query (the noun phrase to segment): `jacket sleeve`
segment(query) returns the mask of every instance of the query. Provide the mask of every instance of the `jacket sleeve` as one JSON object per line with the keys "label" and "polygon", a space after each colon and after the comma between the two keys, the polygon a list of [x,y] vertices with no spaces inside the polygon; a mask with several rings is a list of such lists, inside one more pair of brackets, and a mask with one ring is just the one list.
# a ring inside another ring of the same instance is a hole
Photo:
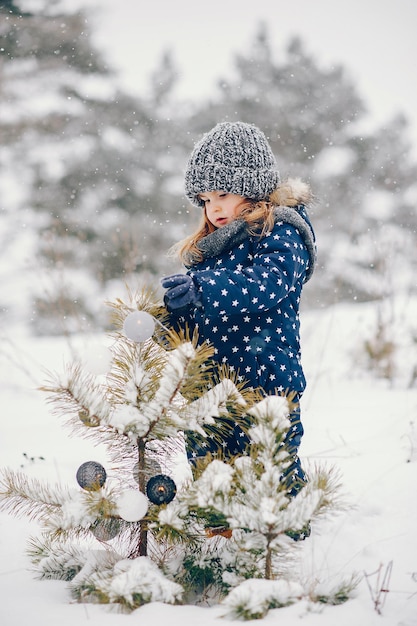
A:
{"label": "jacket sleeve", "polygon": [[235,269],[219,266],[214,269],[189,272],[198,285],[205,316],[209,317],[221,314],[231,314],[254,313],[276,307],[283,298],[285,298],[298,281],[304,282],[310,257],[299,231],[290,224],[275,225],[272,232],[259,241],[252,256],[248,260],[245,266],[237,265]]}

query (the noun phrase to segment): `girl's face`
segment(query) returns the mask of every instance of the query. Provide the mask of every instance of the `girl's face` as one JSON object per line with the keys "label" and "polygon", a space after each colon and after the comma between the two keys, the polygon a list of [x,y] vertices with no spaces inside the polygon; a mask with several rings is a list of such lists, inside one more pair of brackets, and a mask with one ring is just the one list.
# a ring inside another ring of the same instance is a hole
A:
{"label": "girl's face", "polygon": [[200,194],[200,199],[204,202],[207,218],[212,225],[216,228],[221,228],[238,217],[245,203],[245,198],[236,194],[219,191],[211,191]]}

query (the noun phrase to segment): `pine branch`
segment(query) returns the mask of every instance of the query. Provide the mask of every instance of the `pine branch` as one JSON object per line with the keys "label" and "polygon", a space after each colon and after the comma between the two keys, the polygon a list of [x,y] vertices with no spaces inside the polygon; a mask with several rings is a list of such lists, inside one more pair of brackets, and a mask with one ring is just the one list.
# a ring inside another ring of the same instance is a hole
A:
{"label": "pine branch", "polygon": [[316,465],[308,473],[309,475],[307,485],[311,484],[311,488],[319,490],[321,495],[317,509],[314,514],[315,519],[327,516],[329,513],[333,513],[345,510],[347,505],[345,495],[342,490],[342,483],[340,471],[334,467],[326,467],[322,465]]}
{"label": "pine branch", "polygon": [[[114,409],[107,421],[109,425],[131,437],[140,438],[145,440],[173,438],[185,426],[185,422],[181,419],[182,408],[186,405],[186,401],[181,392],[188,380],[190,364],[195,361],[199,362],[198,351],[188,342],[180,345],[169,353],[169,360],[165,354],[162,360],[160,354],[154,351],[157,361],[149,362],[148,355],[155,356],[148,350],[141,353],[140,369],[135,371],[126,384],[130,386],[130,394],[119,395],[124,401],[114,404]],[[144,374],[151,369],[151,377]],[[136,392],[131,386],[136,385]],[[135,398],[131,393],[135,392]]]}
{"label": "pine branch", "polygon": [[29,479],[25,473],[4,469],[0,481],[0,509],[13,514],[17,517],[27,516],[31,520],[37,519],[42,522],[46,521],[60,509],[65,499],[69,497],[69,491],[63,487],[57,486],[54,489],[36,479]]}
{"label": "pine branch", "polygon": [[62,381],[56,376],[51,375],[51,381],[50,385],[41,387],[40,390],[50,394],[47,401],[53,405],[54,414],[63,415],[73,415],[82,411],[94,421],[98,424],[109,415],[110,407],[106,397],[106,388],[102,385],[97,383],[95,377],[89,373],[83,370],[79,364],[73,364],[68,367],[66,380]]}
{"label": "pine branch", "polygon": [[41,579],[50,579],[70,581],[81,570],[85,563],[86,559],[86,547],[67,540],[67,538],[46,536],[44,535],[43,540],[36,538],[30,538],[28,544],[27,553],[33,565],[38,578]]}
{"label": "pine branch", "polygon": [[[153,396],[158,388],[158,380],[167,362],[168,357],[166,351],[152,341],[139,344],[130,341],[120,334],[113,348],[113,366],[107,378],[108,382],[108,391],[111,403],[120,403],[126,400],[126,388],[133,383],[136,387],[136,397],[130,399],[144,402]],[[134,388],[129,390],[133,394]]]}

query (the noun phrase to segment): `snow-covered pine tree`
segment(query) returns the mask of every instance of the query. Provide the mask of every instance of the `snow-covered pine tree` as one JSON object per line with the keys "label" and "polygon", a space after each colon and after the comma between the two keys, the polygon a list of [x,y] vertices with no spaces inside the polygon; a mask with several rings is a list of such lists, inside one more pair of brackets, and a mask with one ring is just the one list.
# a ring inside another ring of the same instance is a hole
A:
{"label": "snow-covered pine tree", "polygon": [[[111,366],[106,375],[94,376],[77,363],[69,364],[65,379],[54,378],[45,388],[58,416],[66,416],[68,425],[77,433],[107,447],[109,463],[107,468],[94,461],[86,461],[76,471],[77,486],[50,486],[29,478],[22,472],[3,470],[0,486],[0,509],[39,520],[42,527],[41,537],[30,540],[29,553],[40,577],[68,580],[73,596],[79,601],[118,604],[130,611],[149,601],[194,602],[209,594],[218,600],[227,595],[230,611],[239,617],[258,616],[248,610],[237,587],[257,578],[268,582],[267,601],[263,600],[263,614],[271,607],[287,604],[304,595],[303,588],[288,571],[297,544],[287,535],[301,531],[314,519],[338,505],[338,485],[331,471],[313,470],[308,485],[292,500],[282,476],[290,461],[283,442],[289,425],[290,399],[279,396],[263,398],[253,389],[245,389],[227,369],[213,366],[211,346],[198,346],[197,339],[166,328],[165,309],[157,304],[152,294],[143,291],[133,296],[127,304],[120,300],[113,303],[115,328]],[[180,481],[174,482],[172,475],[185,459],[184,432],[200,437],[213,436],[238,423],[248,431],[251,442],[247,455],[231,459],[207,457],[192,470],[184,462]]]}

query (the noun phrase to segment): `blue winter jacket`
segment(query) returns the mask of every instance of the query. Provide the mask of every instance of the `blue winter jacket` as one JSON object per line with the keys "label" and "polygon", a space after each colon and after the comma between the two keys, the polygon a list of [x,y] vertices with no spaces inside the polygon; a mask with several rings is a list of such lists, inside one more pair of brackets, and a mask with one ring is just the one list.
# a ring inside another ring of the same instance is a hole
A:
{"label": "blue winter jacket", "polygon": [[237,372],[239,377],[253,387],[261,387],[267,394],[295,391],[300,397],[306,385],[300,357],[299,318],[300,297],[303,285],[311,276],[315,262],[315,236],[304,205],[293,207],[279,207],[275,209],[275,225],[272,231],[262,238],[248,235],[246,224],[243,220],[237,220],[215,231],[198,243],[205,259],[189,268],[188,272],[198,286],[201,306],[197,308],[192,308],[182,317],[192,331],[197,328],[200,343],[207,341],[215,348],[214,359],[220,363],[227,363],[231,369]]}

